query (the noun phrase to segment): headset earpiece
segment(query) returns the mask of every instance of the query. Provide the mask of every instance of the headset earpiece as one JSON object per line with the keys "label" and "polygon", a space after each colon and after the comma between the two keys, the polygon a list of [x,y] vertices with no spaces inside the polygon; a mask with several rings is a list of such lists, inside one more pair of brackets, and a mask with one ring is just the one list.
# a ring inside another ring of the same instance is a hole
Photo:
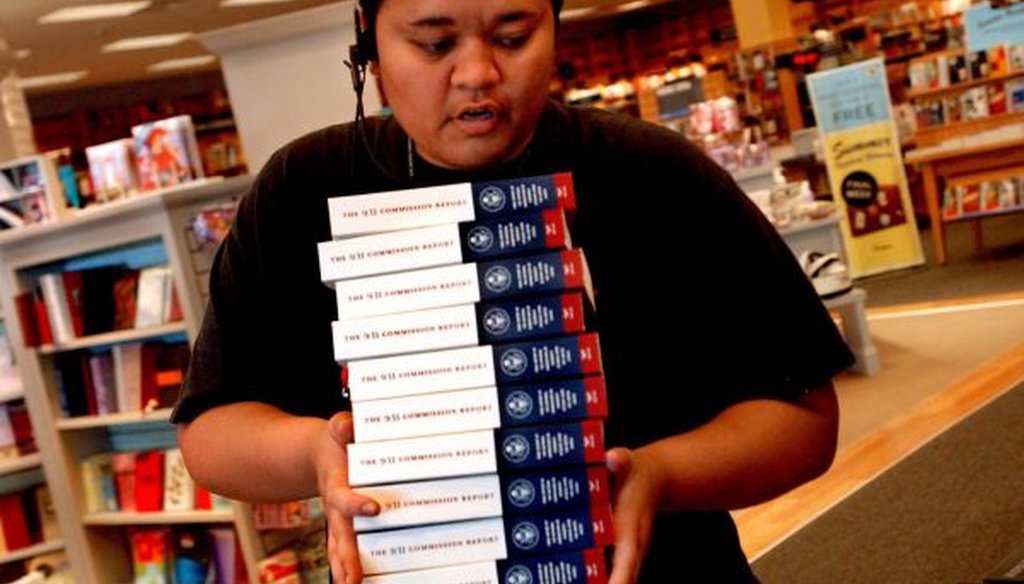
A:
{"label": "headset earpiece", "polygon": [[367,20],[365,13],[357,4],[354,13],[355,37],[355,43],[350,49],[350,54],[353,59],[354,64],[364,67],[377,58],[374,31],[370,29],[370,24]]}

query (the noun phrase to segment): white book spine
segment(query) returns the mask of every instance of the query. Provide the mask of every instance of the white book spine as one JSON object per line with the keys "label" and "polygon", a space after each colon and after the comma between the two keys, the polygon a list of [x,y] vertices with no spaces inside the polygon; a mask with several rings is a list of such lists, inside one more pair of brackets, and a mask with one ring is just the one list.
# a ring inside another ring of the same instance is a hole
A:
{"label": "white book spine", "polygon": [[475,217],[472,188],[470,183],[453,184],[332,198],[328,199],[329,216],[332,236],[337,238],[434,225],[472,221]]}
{"label": "white book spine", "polygon": [[495,562],[489,561],[437,568],[364,577],[363,584],[507,584],[500,581]]}
{"label": "white book spine", "polygon": [[175,511],[190,510],[194,508],[195,494],[194,484],[186,468],[181,450],[176,448],[164,452],[165,467],[164,472],[164,484],[163,511]]}
{"label": "white book spine", "polygon": [[335,283],[339,321],[379,315],[414,311],[443,306],[477,303],[480,299],[480,290],[476,264],[457,264],[435,268],[342,281]]}
{"label": "white book spine", "polygon": [[169,268],[162,266],[141,269],[137,286],[135,322],[135,328],[158,326],[164,324],[164,311],[166,288],[166,282],[169,275]]}
{"label": "white book spine", "polygon": [[365,533],[356,536],[361,566],[366,574],[377,574],[468,563],[506,558],[507,551],[503,520],[499,518],[493,518],[429,526],[428,528]]}
{"label": "white book spine", "polygon": [[75,338],[70,310],[68,306],[62,277],[61,273],[47,273],[39,276],[39,282],[50,323],[53,336],[55,343],[66,343]]}
{"label": "white book spine", "polygon": [[497,456],[493,431],[483,431],[433,436],[428,439],[417,438],[350,444],[347,449],[348,453],[349,481],[352,486],[366,486],[408,481],[444,478],[497,472]]}
{"label": "white book spine", "polygon": [[359,401],[431,393],[439,391],[479,387],[496,384],[496,377],[493,349],[489,346],[476,346],[465,348],[421,353],[402,356],[353,361],[347,365],[350,399],[354,403]]}
{"label": "white book spine", "polygon": [[371,498],[380,504],[381,513],[373,517],[354,516],[354,527],[358,532],[493,517],[500,517],[502,513],[502,497],[500,481],[496,474],[476,476],[443,480],[393,484],[375,487],[357,488],[358,493]]}
{"label": "white book spine", "polygon": [[463,261],[459,228],[456,223],[437,226],[371,235],[336,241],[319,242],[318,247],[321,280],[328,284],[340,280],[459,263]]}
{"label": "white book spine", "polygon": [[475,305],[463,305],[402,314],[388,315],[345,321],[334,321],[332,325],[335,359],[339,362],[375,357],[475,345],[479,343]]}
{"label": "white book spine", "polygon": [[356,442],[365,442],[500,428],[501,422],[497,387],[482,388],[353,403],[352,409]]}

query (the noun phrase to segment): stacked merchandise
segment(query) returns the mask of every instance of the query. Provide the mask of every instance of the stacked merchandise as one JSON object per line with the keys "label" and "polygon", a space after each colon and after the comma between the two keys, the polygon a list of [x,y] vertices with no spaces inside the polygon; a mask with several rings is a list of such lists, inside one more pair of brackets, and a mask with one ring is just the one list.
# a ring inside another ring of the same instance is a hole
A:
{"label": "stacked merchandise", "polygon": [[349,481],[359,492],[381,503],[379,516],[354,518],[361,563],[371,583],[472,581],[476,582],[537,581],[589,584],[605,581],[604,547],[612,542],[609,481],[604,465],[603,422],[607,408],[597,335],[585,331],[594,300],[582,249],[571,249],[566,214],[576,207],[570,174],[562,174],[480,184],[463,184],[336,198],[328,201],[333,240],[319,244],[321,277],[337,294],[339,320],[333,323],[334,350],[352,403],[355,440],[348,448]]}
{"label": "stacked merchandise", "polygon": [[1005,212],[1018,211],[1024,208],[1024,184],[1024,177],[1012,177],[979,183],[948,185],[943,196],[942,216],[944,220],[949,221]]}

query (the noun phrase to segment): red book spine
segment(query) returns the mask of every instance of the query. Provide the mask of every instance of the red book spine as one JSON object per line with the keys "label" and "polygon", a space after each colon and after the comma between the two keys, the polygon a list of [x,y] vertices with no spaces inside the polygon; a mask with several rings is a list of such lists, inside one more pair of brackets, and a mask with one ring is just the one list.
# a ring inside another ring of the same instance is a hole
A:
{"label": "red book spine", "polygon": [[32,544],[28,526],[20,494],[15,493],[0,496],[0,521],[7,550],[14,550],[26,547]]}
{"label": "red book spine", "polygon": [[35,314],[35,302],[33,292],[25,292],[15,297],[15,303],[20,326],[22,333],[23,341],[26,347],[37,347],[42,343],[39,328]]}
{"label": "red book spine", "polygon": [[73,330],[76,337],[85,336],[83,311],[84,307],[82,303],[83,279],[82,273],[78,271],[66,271],[61,273],[65,294],[65,298],[70,316]]}
{"label": "red book spine", "polygon": [[136,483],[135,487],[136,505],[138,511],[161,511],[163,499],[163,487],[164,451],[147,451],[136,454],[135,467]]}
{"label": "red book spine", "polygon": [[41,344],[52,344],[54,339],[45,302],[40,292],[34,295],[34,302],[35,320],[38,326]]}

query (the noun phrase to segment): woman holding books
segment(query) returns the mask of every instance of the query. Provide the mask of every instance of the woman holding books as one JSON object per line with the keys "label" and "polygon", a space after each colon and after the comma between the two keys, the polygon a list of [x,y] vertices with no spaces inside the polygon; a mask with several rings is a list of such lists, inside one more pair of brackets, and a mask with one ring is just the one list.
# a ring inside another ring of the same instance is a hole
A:
{"label": "woman holding books", "polygon": [[286,146],[269,161],[242,202],[236,224],[219,251],[211,278],[211,299],[184,390],[174,414],[190,473],[202,486],[244,501],[280,501],[322,495],[328,514],[331,565],[336,581],[354,583],[362,579],[350,518],[379,512],[377,504],[347,487],[346,444],[352,440],[351,420],[332,353],[329,322],[337,317],[335,298],[319,279],[316,243],[330,239],[325,199],[333,196],[572,171],[579,205],[571,227],[574,246],[585,249],[593,277],[610,410],[606,425],[607,464],[613,474],[615,543],[609,582],[755,582],[727,511],[768,500],[824,472],[834,456],[838,414],[831,378],[852,363],[851,355],[787,247],[729,176],[679,135],[630,118],[593,110],[567,108],[548,100],[560,0],[380,0],[361,3],[368,30],[361,47],[394,115],[323,129]]}

